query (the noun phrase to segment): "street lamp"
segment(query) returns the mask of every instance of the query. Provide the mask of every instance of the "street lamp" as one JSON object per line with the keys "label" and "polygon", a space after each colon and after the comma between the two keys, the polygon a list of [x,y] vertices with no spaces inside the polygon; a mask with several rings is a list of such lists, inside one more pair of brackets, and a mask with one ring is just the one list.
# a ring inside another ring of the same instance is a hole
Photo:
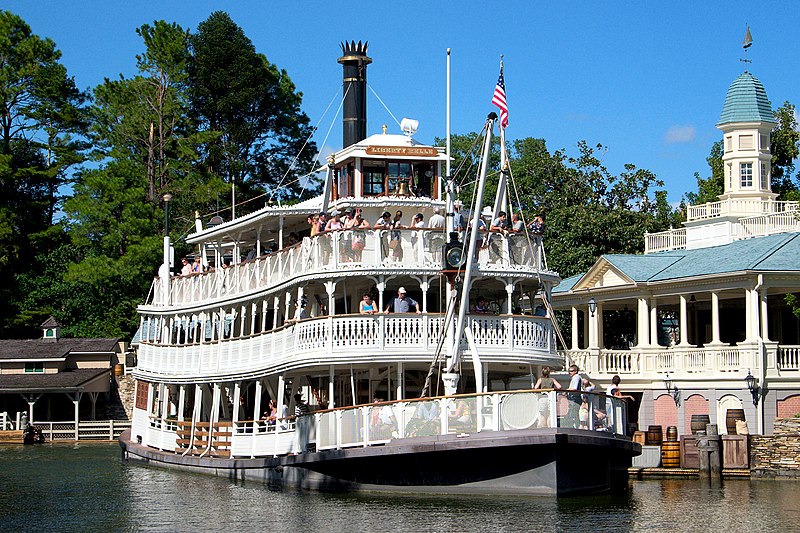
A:
{"label": "street lamp", "polygon": [[671,379],[668,372],[665,373],[664,381],[665,387],[668,393],[671,394],[675,403],[676,407],[680,405],[680,391]]}
{"label": "street lamp", "polygon": [[169,234],[169,204],[173,197],[172,193],[165,193],[162,197],[164,202],[165,210],[165,226],[164,235],[166,238]]}
{"label": "street lamp", "polygon": [[744,379],[750,392],[752,396],[754,406],[758,405],[760,394],[760,388],[758,384],[757,379],[751,373],[749,368],[748,373]]}
{"label": "street lamp", "polygon": [[588,306],[588,307],[590,314],[591,317],[594,317],[597,309],[597,304],[594,298],[593,297],[589,299]]}

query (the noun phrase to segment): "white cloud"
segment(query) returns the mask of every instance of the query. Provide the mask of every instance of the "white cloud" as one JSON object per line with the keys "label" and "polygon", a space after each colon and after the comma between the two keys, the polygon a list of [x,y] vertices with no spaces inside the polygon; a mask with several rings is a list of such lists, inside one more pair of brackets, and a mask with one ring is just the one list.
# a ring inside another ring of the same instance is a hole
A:
{"label": "white cloud", "polygon": [[696,130],[694,126],[671,126],[667,131],[665,137],[666,144],[687,143],[694,141],[696,137]]}

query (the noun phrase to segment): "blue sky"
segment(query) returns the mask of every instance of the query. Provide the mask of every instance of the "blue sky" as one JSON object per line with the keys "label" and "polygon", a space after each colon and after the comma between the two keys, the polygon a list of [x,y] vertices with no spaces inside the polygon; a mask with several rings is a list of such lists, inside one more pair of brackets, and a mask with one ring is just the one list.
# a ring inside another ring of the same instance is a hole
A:
{"label": "blue sky", "polygon": [[[421,121],[416,138],[425,143],[445,133],[445,80],[446,48],[452,48],[452,131],[459,134],[480,129],[487,113],[495,109],[489,102],[498,74],[499,54],[505,54],[507,95],[511,115],[507,138],[544,137],[551,151],[562,148],[575,155],[578,140],[605,144],[604,164],[616,174],[628,163],[651,170],[666,183],[670,201],[678,202],[682,194],[695,189],[694,172],[709,175],[705,159],[720,134],[715,128],[729,84],[745,69],[741,45],[746,23],[750,25],[755,44],[749,49],[749,70],[761,80],[775,109],[786,100],[800,105],[800,52],[796,37],[800,13],[795,2],[748,1],[598,2],[456,2],[384,2],[148,1],[56,1],[6,0],[2,7],[23,17],[36,34],[52,38],[63,53],[63,61],[81,89],[93,87],[107,77],[135,74],[135,54],[143,49],[134,28],[161,18],[194,30],[214,10],[226,10],[269,60],[286,70],[304,96],[303,108],[315,125],[341,89],[340,41],[367,40],[372,61],[367,81],[397,118],[408,117]],[[369,92],[368,133],[379,133],[381,124],[389,124],[389,132],[399,132],[389,114]],[[332,120],[335,102],[314,139],[321,145]],[[341,143],[341,126],[337,121],[326,144],[337,149]]]}

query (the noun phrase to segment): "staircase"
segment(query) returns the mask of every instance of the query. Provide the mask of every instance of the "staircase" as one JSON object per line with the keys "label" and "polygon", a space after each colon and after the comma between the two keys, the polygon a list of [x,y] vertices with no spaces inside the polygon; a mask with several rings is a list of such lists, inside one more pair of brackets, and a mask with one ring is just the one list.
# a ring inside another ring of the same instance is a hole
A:
{"label": "staircase", "polygon": [[199,422],[195,423],[194,437],[192,441],[192,421],[177,421],[177,438],[175,452],[182,455],[186,455],[222,458],[230,458],[233,431],[232,422],[227,421],[217,422],[212,425],[208,422]]}

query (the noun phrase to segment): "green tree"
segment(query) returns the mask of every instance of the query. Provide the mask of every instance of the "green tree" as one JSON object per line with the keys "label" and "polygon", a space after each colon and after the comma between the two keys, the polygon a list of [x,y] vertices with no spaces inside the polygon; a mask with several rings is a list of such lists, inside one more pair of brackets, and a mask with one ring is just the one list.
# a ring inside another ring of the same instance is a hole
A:
{"label": "green tree", "polygon": [[711,176],[707,178],[701,178],[699,173],[695,173],[695,177],[698,189],[696,193],[690,192],[685,195],[690,205],[698,205],[711,202],[715,202],[719,200],[718,196],[724,193],[724,165],[722,160],[723,152],[723,141],[719,140],[713,144],[709,155],[706,160],[711,170]]}
{"label": "green tree", "polygon": [[199,25],[197,33],[191,37],[190,89],[192,113],[201,123],[201,128],[217,134],[204,145],[205,166],[208,173],[217,175],[237,187],[237,200],[251,198],[265,190],[280,197],[290,197],[301,189],[300,177],[310,171],[315,151],[313,142],[303,147],[311,132],[308,118],[300,109],[302,95],[295,87],[285,70],[279,69],[258,52],[251,41],[226,13],[217,11]]}
{"label": "green tree", "polygon": [[42,266],[35,262],[36,254],[48,251],[53,242],[47,232],[55,216],[60,199],[59,190],[68,180],[70,169],[83,160],[86,146],[83,136],[86,127],[85,106],[87,95],[77,89],[74,82],[60,62],[61,54],[53,41],[33,34],[29,26],[19,17],[7,11],[0,11],[0,273],[7,282],[0,287],[0,296],[6,304],[0,312],[0,336],[23,336],[26,327],[18,314],[23,296],[17,277],[23,273],[30,275],[42,272]]}
{"label": "green tree", "polygon": [[[780,195],[781,199],[797,199],[798,184],[796,176],[792,176],[795,170],[795,161],[800,155],[800,134],[797,123],[795,106],[787,101],[775,112],[778,123],[771,133],[772,170],[772,190]],[[786,198],[789,194],[793,198]]]}

